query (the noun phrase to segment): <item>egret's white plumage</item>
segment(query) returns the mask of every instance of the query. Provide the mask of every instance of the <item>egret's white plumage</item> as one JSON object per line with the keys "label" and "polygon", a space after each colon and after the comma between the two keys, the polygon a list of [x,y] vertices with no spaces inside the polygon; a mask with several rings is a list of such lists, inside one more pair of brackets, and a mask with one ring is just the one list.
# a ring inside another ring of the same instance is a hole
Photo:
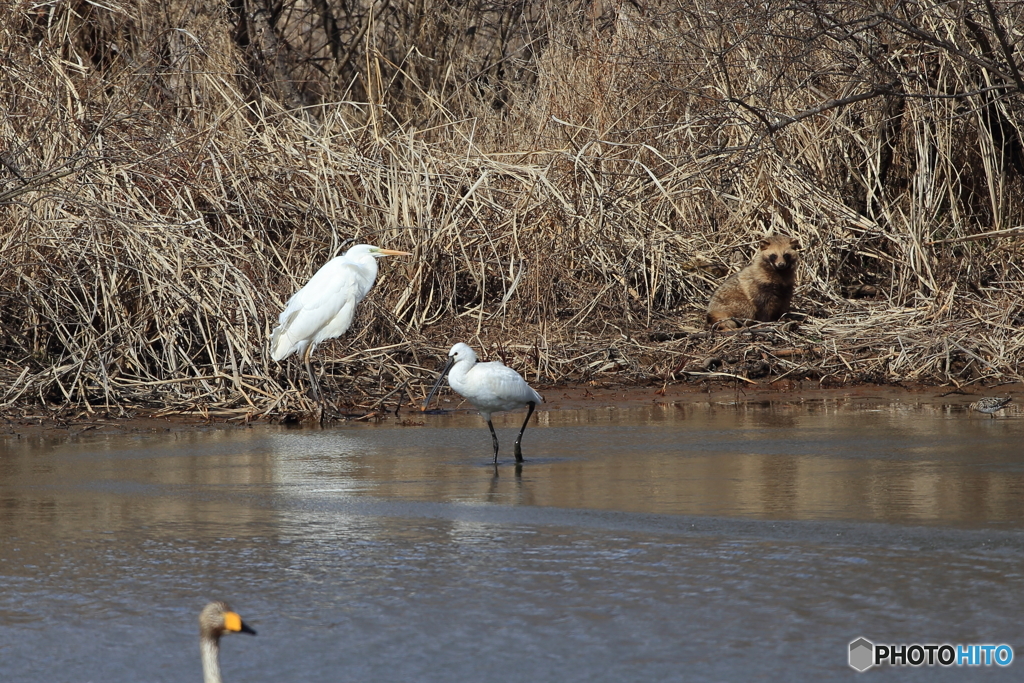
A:
{"label": "egret's white plumage", "polygon": [[517,462],[522,462],[521,439],[534,409],[543,399],[518,373],[497,361],[478,363],[476,353],[466,343],[456,343],[448,353],[449,359],[424,403],[424,411],[447,374],[451,388],[468,400],[486,420],[492,436],[495,462],[497,462],[498,442],[491,419],[492,413],[528,407],[528,413],[515,443],[515,457]]}
{"label": "egret's white plumage", "polygon": [[200,633],[200,649],[205,683],[221,683],[219,660],[219,640],[223,634],[240,632],[256,635],[256,631],[244,623],[239,615],[233,611],[229,605],[222,601],[208,603],[199,615]]}
{"label": "egret's white plumage", "polygon": [[363,244],[351,248],[343,255],[330,260],[314,274],[307,284],[290,298],[271,336],[271,357],[278,362],[297,352],[302,357],[316,398],[320,399],[319,388],[310,366],[309,357],[318,344],[345,333],[353,322],[357,306],[365,297],[374,284],[378,271],[376,259],[389,255],[412,255],[407,252],[396,251]]}

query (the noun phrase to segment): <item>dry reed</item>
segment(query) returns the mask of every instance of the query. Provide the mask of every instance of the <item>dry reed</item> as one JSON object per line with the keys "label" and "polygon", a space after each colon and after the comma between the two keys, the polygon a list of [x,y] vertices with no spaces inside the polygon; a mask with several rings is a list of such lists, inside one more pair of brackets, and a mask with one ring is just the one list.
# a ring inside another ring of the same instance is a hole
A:
{"label": "dry reed", "polygon": [[[824,383],[866,382],[989,383],[1021,380],[1024,316],[1021,88],[1012,45],[1001,51],[1002,26],[1019,26],[1013,5],[908,3],[889,15],[855,3],[785,7],[722,2],[675,5],[505,3],[472,5],[380,2],[344,16],[332,3],[297,4],[268,20],[201,1],[135,2],[40,4],[15,2],[0,33],[0,51],[11,64],[0,75],[0,288],[0,410],[199,412],[245,418],[311,409],[296,362],[270,362],[266,340],[285,301],[319,266],[353,239],[415,252],[413,259],[388,261],[348,336],[323,346],[324,387],[343,411],[365,413],[420,398],[447,346],[459,339],[511,364],[540,385],[576,381],[661,382],[684,378],[808,379]],[[789,232],[805,244],[796,306],[803,320],[724,336],[700,333],[707,299],[724,274],[744,265],[759,234]]]}

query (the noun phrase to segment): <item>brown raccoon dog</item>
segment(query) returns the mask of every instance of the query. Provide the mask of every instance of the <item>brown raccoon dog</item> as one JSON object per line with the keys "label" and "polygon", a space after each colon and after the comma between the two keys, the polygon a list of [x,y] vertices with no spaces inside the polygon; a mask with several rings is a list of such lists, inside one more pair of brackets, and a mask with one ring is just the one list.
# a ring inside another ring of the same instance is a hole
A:
{"label": "brown raccoon dog", "polygon": [[734,329],[751,321],[766,322],[778,320],[789,308],[795,285],[795,273],[798,256],[797,251],[800,247],[798,240],[789,236],[773,235],[761,241],[759,251],[751,263],[741,270],[725,279],[713,295],[709,303],[707,317],[708,324],[714,329]]}

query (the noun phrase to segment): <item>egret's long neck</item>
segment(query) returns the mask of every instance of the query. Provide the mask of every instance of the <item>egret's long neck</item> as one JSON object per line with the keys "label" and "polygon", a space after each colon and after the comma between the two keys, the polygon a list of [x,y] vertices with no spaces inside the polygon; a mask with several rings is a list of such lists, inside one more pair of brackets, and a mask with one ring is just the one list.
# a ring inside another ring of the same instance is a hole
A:
{"label": "egret's long neck", "polygon": [[201,657],[205,683],[221,683],[219,663],[219,644],[217,640],[208,636],[202,636],[200,641],[201,651]]}
{"label": "egret's long neck", "polygon": [[366,268],[370,276],[371,284],[376,278],[378,274],[378,267],[377,258],[369,256],[362,260],[360,265]]}
{"label": "egret's long neck", "polygon": [[359,275],[360,282],[359,287],[360,294],[359,300],[365,297],[374,284],[378,274],[378,266],[376,258],[368,255],[358,260],[358,265],[360,270]]}

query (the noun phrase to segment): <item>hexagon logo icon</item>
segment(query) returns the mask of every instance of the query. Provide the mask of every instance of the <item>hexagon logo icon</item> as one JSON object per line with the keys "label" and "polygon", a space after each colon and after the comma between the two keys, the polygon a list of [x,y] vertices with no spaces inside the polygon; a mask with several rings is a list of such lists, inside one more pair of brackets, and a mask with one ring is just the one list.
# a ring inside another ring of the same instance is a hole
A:
{"label": "hexagon logo icon", "polygon": [[859,672],[863,672],[873,665],[873,643],[862,637],[861,637],[849,643],[849,665]]}

